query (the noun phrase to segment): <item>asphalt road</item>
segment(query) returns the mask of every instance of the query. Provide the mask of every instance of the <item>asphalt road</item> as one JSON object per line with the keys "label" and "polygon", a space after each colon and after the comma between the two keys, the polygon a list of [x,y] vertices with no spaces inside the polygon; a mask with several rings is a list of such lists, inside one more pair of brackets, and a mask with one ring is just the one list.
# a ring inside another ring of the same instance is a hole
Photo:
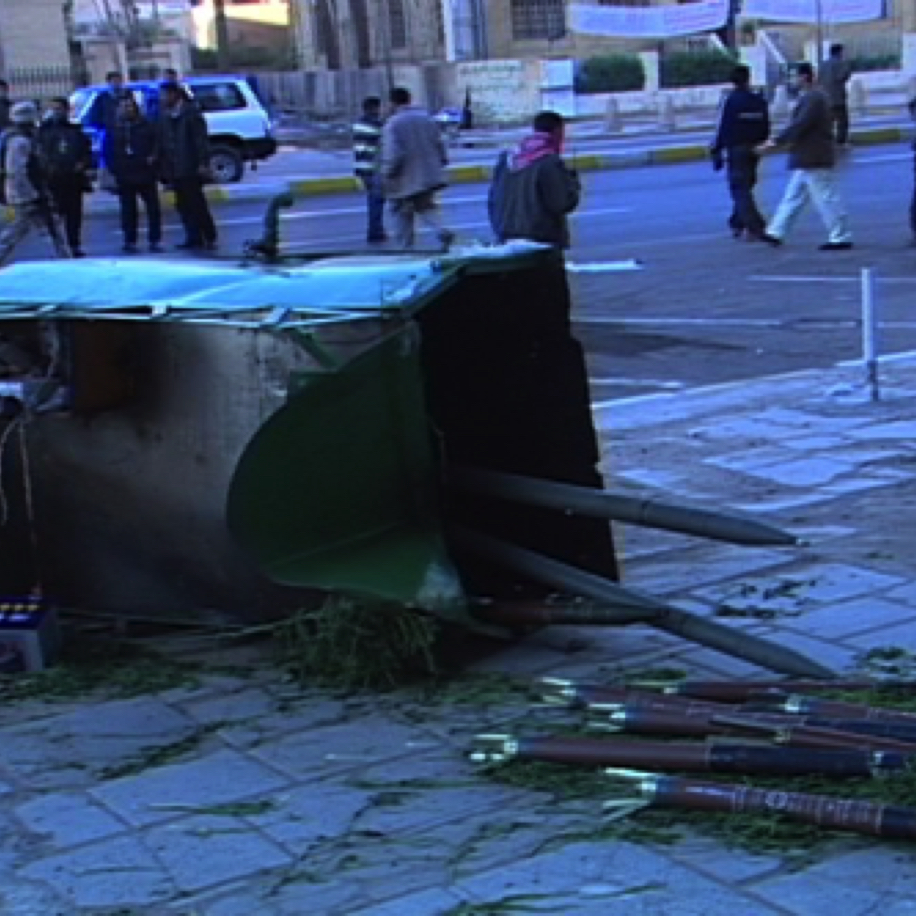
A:
{"label": "asphalt road", "polygon": [[[783,249],[732,240],[725,228],[728,202],[724,179],[703,163],[585,175],[585,199],[573,222],[574,243],[568,259],[575,265],[593,265],[631,258],[641,259],[644,269],[634,273],[572,273],[577,331],[588,351],[595,402],[831,365],[861,355],[860,272],[865,267],[874,268],[882,327],[880,337],[883,353],[916,350],[916,249],[909,248],[907,212],[913,179],[912,153],[888,147],[854,152],[841,171],[841,186],[849,206],[856,239],[855,251],[835,253],[817,251],[826,234],[813,211],[802,219]],[[359,195],[305,199],[283,224],[286,244],[313,250],[342,250],[363,248],[364,212]],[[464,185],[445,194],[447,219],[463,241],[486,238],[485,187]],[[218,210],[222,257],[241,250],[243,240],[259,235],[263,205],[227,205]],[[121,244],[116,219],[97,217],[87,225],[86,248],[92,255],[117,254]],[[765,212],[775,208],[788,174],[780,157],[765,162],[759,198]],[[36,239],[22,251],[24,257],[45,257],[45,241]],[[176,243],[181,237],[174,215],[168,217],[167,241]]]}
{"label": "asphalt road", "polygon": [[[623,134],[609,135],[598,125],[577,125],[567,137],[566,156],[573,162],[578,155],[638,153],[646,150],[708,144],[712,135],[714,118],[688,120],[682,117],[678,120],[679,130],[675,132],[649,129],[645,124],[636,129],[628,126]],[[352,151],[348,147],[337,150],[307,150],[285,149],[278,155],[259,165],[256,173],[248,172],[244,179],[245,183],[350,174],[352,166]],[[502,147],[517,142],[522,131],[507,131],[484,138],[482,144],[465,147],[459,144],[451,147],[449,157],[452,165],[492,165]],[[913,128],[912,121],[902,109],[899,114],[876,114],[854,118],[853,130],[889,127]]]}

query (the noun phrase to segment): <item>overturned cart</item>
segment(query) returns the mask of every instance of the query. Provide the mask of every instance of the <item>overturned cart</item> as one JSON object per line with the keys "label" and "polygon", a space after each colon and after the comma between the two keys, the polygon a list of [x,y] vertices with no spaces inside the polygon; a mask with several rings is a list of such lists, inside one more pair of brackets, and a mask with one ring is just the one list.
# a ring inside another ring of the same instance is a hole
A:
{"label": "overturned cart", "polygon": [[471,625],[512,632],[534,625],[648,623],[785,673],[816,677],[830,674],[808,658],[619,586],[609,518],[750,544],[792,544],[792,537],[757,523],[603,492],[582,349],[570,332],[568,288],[562,260],[543,248],[504,248],[437,256],[273,257],[270,264],[117,260],[23,264],[0,272],[0,332],[5,343],[3,484],[9,502],[0,571],[9,588],[41,587],[64,604],[153,609],[218,606],[258,615],[301,601],[301,589],[336,591],[406,604]]}

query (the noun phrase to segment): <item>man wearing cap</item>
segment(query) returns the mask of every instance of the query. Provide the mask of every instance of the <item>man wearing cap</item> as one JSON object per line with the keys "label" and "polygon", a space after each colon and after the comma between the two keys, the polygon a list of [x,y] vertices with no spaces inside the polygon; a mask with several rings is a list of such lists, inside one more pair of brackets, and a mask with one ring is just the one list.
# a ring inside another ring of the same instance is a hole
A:
{"label": "man wearing cap", "polygon": [[35,229],[49,235],[58,258],[70,258],[71,253],[53,213],[48,198],[36,141],[39,111],[33,102],[19,102],[10,111],[11,127],[4,133],[0,142],[0,173],[3,179],[3,202],[13,210],[13,220],[0,231],[0,268],[8,263],[18,245]]}

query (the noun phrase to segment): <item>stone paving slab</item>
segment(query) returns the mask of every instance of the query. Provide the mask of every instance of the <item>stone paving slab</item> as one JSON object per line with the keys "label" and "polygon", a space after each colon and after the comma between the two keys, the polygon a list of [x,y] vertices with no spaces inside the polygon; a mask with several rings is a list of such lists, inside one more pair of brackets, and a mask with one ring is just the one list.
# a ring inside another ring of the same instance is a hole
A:
{"label": "stone paving slab", "polygon": [[[292,687],[272,667],[249,653],[240,676],[203,676],[200,684],[130,700],[14,704],[0,711],[0,915],[5,916],[352,916],[430,916],[506,911],[637,916],[821,916],[827,906],[839,916],[916,915],[916,865],[900,845],[851,839],[829,844],[801,868],[778,855],[726,850],[711,837],[689,834],[671,847],[593,838],[602,821],[595,801],[567,801],[485,780],[461,755],[471,735],[483,731],[537,733],[569,720],[560,709],[537,710],[516,690],[416,692],[346,697]],[[843,671],[858,663],[862,653],[878,646],[916,647],[916,588],[911,557],[915,537],[912,433],[916,426],[916,365],[903,360],[883,369],[899,398],[876,405],[828,395],[858,378],[853,369],[783,377],[601,407],[595,414],[609,435],[606,466],[629,474],[636,491],[671,487],[697,504],[742,506],[806,537],[808,545],[794,550],[746,549],[627,528],[623,542],[625,580],[700,614],[713,614],[724,603],[748,616],[721,618],[727,625],[785,643]],[[628,671],[675,666],[697,677],[765,677],[769,672],[644,626],[619,629],[556,628],[480,660],[467,675],[484,686],[501,675],[608,680]],[[773,612],[765,620],[753,615],[755,607]]]}

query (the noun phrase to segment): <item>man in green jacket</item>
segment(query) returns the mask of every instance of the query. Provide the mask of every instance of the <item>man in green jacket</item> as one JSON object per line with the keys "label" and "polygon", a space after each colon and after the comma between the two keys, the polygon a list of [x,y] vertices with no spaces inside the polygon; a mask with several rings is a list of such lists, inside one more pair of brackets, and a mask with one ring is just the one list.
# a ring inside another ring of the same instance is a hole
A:
{"label": "man in green jacket", "polygon": [[846,209],[837,189],[835,165],[836,161],[830,106],[827,95],[815,85],[814,67],[804,62],[798,67],[797,78],[800,95],[789,124],[776,138],[757,148],[760,153],[779,147],[789,147],[789,165],[792,175],[777,211],[769,223],[762,239],[774,247],[781,246],[790,228],[812,200],[828,231],[828,240],[819,247],[824,251],[848,250],[853,247]]}

